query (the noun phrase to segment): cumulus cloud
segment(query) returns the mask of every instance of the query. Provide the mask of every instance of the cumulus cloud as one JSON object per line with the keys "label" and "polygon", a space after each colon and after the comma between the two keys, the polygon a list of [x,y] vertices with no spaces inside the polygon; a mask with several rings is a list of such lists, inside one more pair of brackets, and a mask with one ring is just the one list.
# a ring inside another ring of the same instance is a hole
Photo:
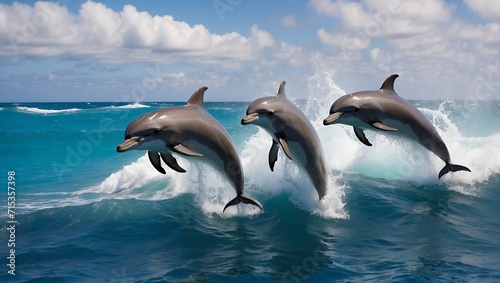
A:
{"label": "cumulus cloud", "polygon": [[[367,0],[358,2],[323,0],[310,0],[309,6],[318,12],[316,13],[339,18],[343,26],[349,30],[355,30],[359,33],[367,37],[382,37],[409,36],[427,33],[432,30],[437,25],[442,24],[446,24],[451,18],[452,7],[446,6],[442,1],[436,0],[413,0],[383,1]],[[321,32],[325,36],[325,29]]]}
{"label": "cumulus cloud", "polygon": [[[62,70],[35,70],[31,75],[6,77],[5,82],[17,90],[23,88],[28,93],[39,90],[48,78],[54,90],[80,88],[87,93],[103,92],[109,89],[122,93],[144,83],[158,86],[148,99],[161,99],[161,94],[177,90],[182,94],[192,91],[193,86],[209,85],[215,96],[219,87],[224,94],[229,89],[237,88],[248,97],[257,93],[256,88],[275,90],[275,81],[268,85],[269,81],[305,77],[305,70],[317,62],[328,62],[345,77],[360,77],[364,80],[384,79],[382,74],[398,72],[408,81],[415,81],[414,97],[436,98],[432,92],[426,97],[419,88],[423,81],[435,86],[443,82],[437,78],[446,75],[452,79],[447,93],[453,93],[474,92],[477,84],[484,85],[491,95],[500,91],[500,29],[498,0],[490,1],[482,0],[459,3],[442,0],[310,0],[306,12],[315,14],[307,25],[308,33],[317,35],[312,42],[299,37],[299,45],[279,40],[255,23],[246,34],[235,32],[227,24],[228,33],[214,33],[204,25],[184,22],[169,15],[153,15],[149,12],[139,11],[132,5],[124,5],[121,9],[113,10],[102,3],[90,1],[83,3],[77,12],[71,12],[62,4],[40,1],[30,5],[18,3],[0,4],[0,59],[2,63],[16,64],[28,58],[38,59],[51,57],[76,59],[75,74]],[[115,72],[133,62],[145,63],[136,66],[170,65],[166,71],[152,77],[134,79],[129,73]],[[281,27],[292,28],[298,26],[295,13],[279,19]],[[462,13],[477,13],[484,21],[476,16],[473,23]]]}
{"label": "cumulus cloud", "polygon": [[474,11],[482,17],[486,19],[491,20],[498,22],[500,22],[500,0],[464,0],[468,7]]}
{"label": "cumulus cloud", "polygon": [[[500,43],[500,25],[496,23],[478,24],[472,24],[454,19],[452,15],[455,7],[441,0],[400,0],[388,1],[366,0],[355,2],[340,0],[311,0],[308,5],[319,14],[339,18],[342,24],[341,28],[336,28],[330,32],[326,27],[320,28],[317,32],[318,39],[323,43],[331,46],[346,49],[371,49],[375,40],[382,39],[395,50],[406,50],[434,45],[440,45],[449,44],[450,49],[465,47],[457,40],[468,41],[479,41],[484,45]],[[481,9],[483,1],[470,1],[477,9]],[[492,9],[499,13],[500,9]],[[494,6],[496,4],[486,1]]]}
{"label": "cumulus cloud", "polygon": [[26,56],[39,57],[61,56],[74,57],[92,57],[106,63],[142,62],[167,63],[183,60],[190,62],[216,63],[221,62],[233,66],[241,62],[255,59],[263,49],[273,47],[276,43],[272,35],[254,25],[251,29],[251,38],[234,32],[219,34],[212,33],[202,24],[191,25],[185,22],[176,20],[171,15],[153,16],[147,12],[141,12],[131,5],[125,5],[121,11],[114,11],[101,3],[89,1],[82,4],[78,14],[71,14],[65,6],[49,2],[37,2],[32,6],[15,2],[11,5],[0,4],[0,25],[0,56],[10,56],[14,58]]}
{"label": "cumulus cloud", "polygon": [[[442,82],[435,77],[446,74],[456,79],[448,87],[459,93],[472,93],[474,82],[470,80],[480,80],[491,77],[490,71],[499,74],[500,70],[499,52],[500,48],[500,25],[494,21],[482,24],[466,22],[466,18],[458,19],[454,17],[455,4],[441,0],[391,0],[387,1],[369,0],[354,1],[340,0],[310,0],[307,6],[318,14],[338,19],[341,25],[320,27],[317,31],[317,37],[320,42],[332,48],[333,54],[337,54],[337,62],[344,71],[351,70],[358,74],[366,73],[370,76],[375,69],[386,72],[405,71],[415,78],[423,79],[436,86]],[[495,9],[498,1],[475,1],[466,1],[468,6],[486,19],[500,19],[500,8]],[[479,66],[488,66],[488,71],[484,68]]]}

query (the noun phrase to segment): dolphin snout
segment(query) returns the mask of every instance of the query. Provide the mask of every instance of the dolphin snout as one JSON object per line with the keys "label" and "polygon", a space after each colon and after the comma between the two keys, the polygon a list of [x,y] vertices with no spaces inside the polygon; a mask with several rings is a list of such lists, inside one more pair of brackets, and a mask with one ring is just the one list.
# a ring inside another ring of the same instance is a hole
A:
{"label": "dolphin snout", "polygon": [[123,152],[127,151],[126,147],[125,149],[121,144],[116,147],[117,152]]}
{"label": "dolphin snout", "polygon": [[328,125],[333,124],[342,114],[342,112],[335,112],[331,114],[325,119],[324,119],[323,123],[325,126]]}
{"label": "dolphin snout", "polygon": [[117,152],[124,152],[132,149],[139,144],[138,141],[139,138],[137,137],[132,137],[132,138],[124,140],[121,144],[117,146]]}
{"label": "dolphin snout", "polygon": [[251,123],[259,119],[259,114],[257,113],[251,113],[253,114],[249,114],[241,120],[241,124],[244,125]]}

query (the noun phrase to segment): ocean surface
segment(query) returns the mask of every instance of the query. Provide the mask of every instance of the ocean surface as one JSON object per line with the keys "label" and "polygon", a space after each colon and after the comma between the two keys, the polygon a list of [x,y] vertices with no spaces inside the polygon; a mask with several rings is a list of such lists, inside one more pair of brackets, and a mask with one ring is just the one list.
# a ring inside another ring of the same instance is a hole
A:
{"label": "ocean surface", "polygon": [[[373,147],[367,147],[357,140],[351,127],[337,125],[325,127],[322,123],[332,102],[344,92],[331,86],[321,92],[312,91],[294,102],[308,115],[317,130],[324,148],[329,174],[329,191],[322,203],[317,200],[313,187],[304,173],[280,151],[274,174],[266,164],[272,138],[254,125],[241,126],[240,122],[249,103],[206,102],[207,109],[229,132],[240,154],[245,175],[246,193],[263,203],[264,212],[243,203],[222,213],[225,203],[234,197],[235,191],[221,175],[205,165],[178,157],[179,163],[188,173],[182,174],[167,169],[167,175],[159,174],[149,162],[145,151],[116,152],[116,146],[123,141],[125,128],[131,120],[144,113],[183,103],[8,103],[0,104],[0,269],[0,282],[369,282],[500,282],[500,101],[411,101],[436,127],[449,149],[453,163],[468,166],[473,172],[451,172],[438,181],[438,173],[445,163],[417,144],[366,132]],[[15,177],[15,208],[8,209],[8,175]],[[14,248],[15,275],[9,274],[12,254]]]}

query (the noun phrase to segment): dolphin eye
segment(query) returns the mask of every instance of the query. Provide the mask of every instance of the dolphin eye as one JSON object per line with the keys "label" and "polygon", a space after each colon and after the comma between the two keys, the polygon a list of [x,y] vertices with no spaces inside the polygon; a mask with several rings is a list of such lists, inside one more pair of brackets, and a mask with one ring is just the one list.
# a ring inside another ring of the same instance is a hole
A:
{"label": "dolphin eye", "polygon": [[160,131],[160,129],[156,129],[152,132],[155,134],[158,134]]}

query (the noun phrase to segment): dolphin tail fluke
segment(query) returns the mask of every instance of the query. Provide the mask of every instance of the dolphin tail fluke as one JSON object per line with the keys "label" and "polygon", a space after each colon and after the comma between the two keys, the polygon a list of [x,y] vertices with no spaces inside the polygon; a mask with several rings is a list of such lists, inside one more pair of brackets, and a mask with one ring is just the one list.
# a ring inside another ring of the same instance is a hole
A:
{"label": "dolphin tail fluke", "polygon": [[223,214],[227,208],[231,206],[236,205],[240,203],[251,204],[256,206],[263,210],[263,209],[260,203],[257,201],[249,197],[244,195],[239,195],[241,196],[238,196],[233,199],[226,204],[223,210]]}
{"label": "dolphin tail fluke", "polygon": [[439,173],[439,178],[451,171],[451,172],[462,171],[466,171],[471,172],[471,170],[465,166],[448,163],[447,163]]}

